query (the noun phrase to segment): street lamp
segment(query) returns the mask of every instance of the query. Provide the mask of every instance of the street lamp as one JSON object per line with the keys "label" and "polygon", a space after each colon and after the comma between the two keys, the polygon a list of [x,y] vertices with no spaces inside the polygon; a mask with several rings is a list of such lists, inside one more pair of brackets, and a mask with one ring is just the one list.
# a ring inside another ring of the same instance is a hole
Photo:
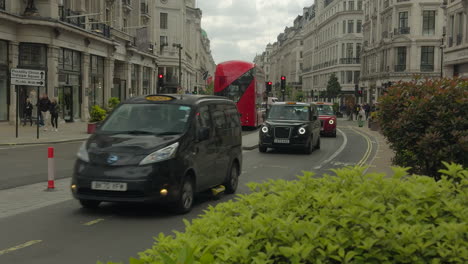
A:
{"label": "street lamp", "polygon": [[445,26],[447,4],[447,0],[443,0],[441,6],[444,12],[444,16],[443,18],[444,20],[442,32],[442,36],[440,50],[441,56],[440,67],[440,76],[441,80],[443,78],[444,62],[444,42],[446,35],[446,24]]}
{"label": "street lamp", "polygon": [[182,76],[181,61],[181,51],[183,48],[181,44],[178,44],[174,43],[173,46],[174,47],[178,48],[179,52],[179,78],[178,83],[180,89],[181,87],[181,80]]}

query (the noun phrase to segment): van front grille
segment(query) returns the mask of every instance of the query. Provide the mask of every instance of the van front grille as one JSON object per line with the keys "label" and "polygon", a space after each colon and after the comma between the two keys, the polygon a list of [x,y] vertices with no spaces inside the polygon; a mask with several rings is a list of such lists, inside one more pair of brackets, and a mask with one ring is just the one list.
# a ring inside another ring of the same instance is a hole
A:
{"label": "van front grille", "polygon": [[275,130],[275,138],[288,138],[290,137],[290,133],[291,129],[290,127],[276,127]]}

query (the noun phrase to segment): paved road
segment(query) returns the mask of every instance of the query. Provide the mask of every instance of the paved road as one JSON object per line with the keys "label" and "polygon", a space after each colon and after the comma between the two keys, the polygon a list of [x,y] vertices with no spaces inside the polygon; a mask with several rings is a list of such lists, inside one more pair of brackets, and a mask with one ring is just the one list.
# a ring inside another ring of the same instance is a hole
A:
{"label": "paved road", "polygon": [[[6,217],[0,219],[0,263],[12,263],[19,264],[28,263],[43,264],[64,263],[73,264],[94,263],[98,260],[107,261],[127,261],[129,257],[137,257],[136,253],[152,246],[153,238],[161,232],[168,234],[174,230],[183,231],[183,218],[191,219],[195,218],[209,206],[233,198],[233,195],[223,197],[218,201],[213,201],[203,197],[199,199],[193,211],[185,216],[172,215],[154,206],[105,204],[98,210],[91,211],[82,209],[75,200],[69,200],[38,209]],[[276,151],[271,151],[267,153],[260,153],[256,150],[244,152],[244,165],[238,193],[249,193],[249,189],[244,185],[249,182],[260,182],[270,179],[281,179],[292,180],[304,170],[311,170],[321,174],[332,168],[341,167],[346,164],[364,163],[373,157],[376,148],[368,148],[373,145],[368,139],[351,128],[344,127],[340,129],[346,136],[340,133],[337,138],[322,138],[322,148],[308,156],[298,152]],[[72,145],[63,148],[73,149],[73,155],[77,145]],[[337,150],[342,150],[338,155]],[[69,167],[68,173],[72,172]]]}

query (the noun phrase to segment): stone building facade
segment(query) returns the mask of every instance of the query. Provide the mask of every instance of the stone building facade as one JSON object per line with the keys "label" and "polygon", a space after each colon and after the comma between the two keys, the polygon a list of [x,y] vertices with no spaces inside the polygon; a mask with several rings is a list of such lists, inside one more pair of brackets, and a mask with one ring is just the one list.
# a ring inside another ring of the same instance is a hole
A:
{"label": "stone building facade", "polygon": [[451,0],[447,1],[446,18],[446,30],[447,28],[445,43],[445,57],[444,61],[445,77],[457,77],[468,78],[468,0]]}
{"label": "stone building facade", "polygon": [[[166,1],[146,0],[43,0],[30,1],[0,0],[0,122],[7,121],[14,122],[16,115],[16,101],[19,100],[19,113],[22,117],[22,107],[27,98],[31,99],[34,105],[40,95],[47,93],[49,97],[57,98],[63,110],[60,118],[69,122],[89,119],[89,108],[94,105],[107,106],[107,102],[110,97],[116,97],[122,100],[134,96],[155,93],[160,89],[157,84],[157,75],[164,66],[168,57],[160,47],[160,15],[164,11],[159,5]],[[176,8],[180,14],[191,13],[186,17],[169,15],[168,20],[188,21],[179,28],[168,27],[168,32],[184,41],[183,58],[184,66],[182,74],[188,81],[181,81],[182,92],[204,84],[199,77],[200,73],[213,74],[215,66],[211,55],[208,37],[202,35],[200,27],[201,11],[195,8],[193,1],[182,1]],[[37,69],[46,71],[46,84],[41,87],[10,85],[9,73],[12,68]],[[192,60],[186,58],[191,56]]]}

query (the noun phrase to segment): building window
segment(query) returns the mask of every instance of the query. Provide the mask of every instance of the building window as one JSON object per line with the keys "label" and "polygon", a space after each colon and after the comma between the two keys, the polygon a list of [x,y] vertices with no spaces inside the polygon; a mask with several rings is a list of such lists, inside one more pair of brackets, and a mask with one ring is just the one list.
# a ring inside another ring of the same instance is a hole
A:
{"label": "building window", "polygon": [[166,36],[160,36],[160,45],[161,47],[169,45],[168,44],[168,37]]}
{"label": "building window", "polygon": [[151,93],[150,88],[150,80],[152,72],[152,69],[148,67],[144,67],[143,72],[143,95],[147,95],[147,94]]}
{"label": "building window", "polygon": [[430,71],[430,72],[434,71],[434,47],[432,46],[425,46],[421,47],[421,71],[425,71],[423,72]]}
{"label": "building window", "polygon": [[348,3],[348,7],[350,11],[354,11],[354,1],[349,1]]}
{"label": "building window", "polygon": [[353,43],[347,43],[347,48],[346,55],[347,53],[347,58],[353,58]]}
{"label": "building window", "polygon": [[358,0],[360,1],[357,1],[357,10],[360,11],[362,10],[362,0]]}
{"label": "building window", "polygon": [[361,33],[362,31],[362,20],[357,20],[357,26],[356,31],[357,33]]}
{"label": "building window", "polygon": [[349,20],[348,23],[348,33],[354,33],[354,20]]}
{"label": "building window", "polygon": [[166,13],[160,13],[160,28],[163,29],[168,29],[168,14]]}
{"label": "building window", "polygon": [[400,34],[406,29],[408,28],[408,12],[406,11],[404,12],[400,12],[399,15],[399,24]]}
{"label": "building window", "polygon": [[395,72],[402,72],[406,70],[406,66],[407,48],[405,47],[398,47],[397,50],[397,63],[395,66]]}
{"label": "building window", "polygon": [[5,10],[6,9],[5,4],[5,0],[0,0],[0,10]]}
{"label": "building window", "polygon": [[353,71],[346,71],[346,83],[350,84],[351,83],[353,82]]}
{"label": "building window", "polygon": [[361,53],[361,43],[357,43],[356,46],[356,58],[358,58],[359,60]]}
{"label": "building window", "polygon": [[104,96],[103,98],[104,92],[104,58],[99,56],[91,55],[90,58],[90,80],[89,103],[90,110],[92,106],[97,105],[104,107]]}
{"label": "building window", "polygon": [[456,38],[456,44],[461,46],[463,38],[464,24],[464,18],[463,13],[458,13],[458,32]]}
{"label": "building window", "polygon": [[19,64],[24,67],[45,68],[47,64],[47,51],[46,46],[37,44],[33,44],[21,43],[19,49]]}
{"label": "building window", "polygon": [[435,11],[423,11],[423,35],[434,35],[435,33]]}
{"label": "building window", "polygon": [[346,34],[346,20],[344,20],[343,23],[343,34]]}
{"label": "building window", "polygon": [[8,120],[8,98],[9,92],[8,94],[9,87],[7,82],[8,78],[8,42],[4,41],[0,41],[0,121],[4,121]]}

